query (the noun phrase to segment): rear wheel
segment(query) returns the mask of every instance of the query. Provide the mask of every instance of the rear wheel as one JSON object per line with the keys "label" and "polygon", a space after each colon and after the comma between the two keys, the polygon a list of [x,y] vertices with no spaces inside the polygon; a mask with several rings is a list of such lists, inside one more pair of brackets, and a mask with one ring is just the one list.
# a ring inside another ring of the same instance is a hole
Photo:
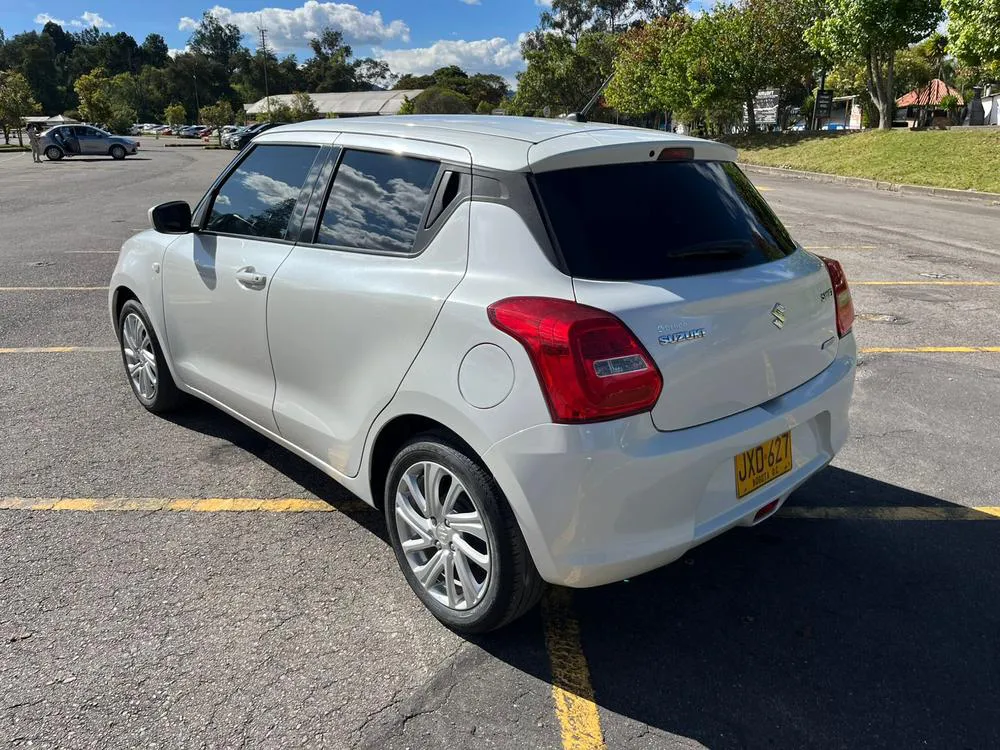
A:
{"label": "rear wheel", "polygon": [[52,145],[53,146],[48,146],[45,150],[45,154],[48,160],[55,161],[61,160],[64,155],[62,150],[56,146]]}
{"label": "rear wheel", "polygon": [[144,309],[136,300],[129,300],[122,306],[118,322],[118,332],[125,371],[135,396],[146,409],[154,413],[163,413],[173,410],[183,401],[183,396],[173,381],[152,326]]}
{"label": "rear wheel", "polygon": [[517,523],[502,492],[491,475],[460,448],[435,435],[424,435],[410,442],[397,455],[390,468],[385,490],[385,513],[390,539],[402,572],[419,599],[442,623],[459,632],[478,633],[494,630],[525,614],[539,601],[543,583],[533,563]]}
{"label": "rear wheel", "polygon": [[117,160],[121,160],[125,159],[126,155],[126,151],[124,147],[120,145],[113,145],[109,152],[113,159]]}

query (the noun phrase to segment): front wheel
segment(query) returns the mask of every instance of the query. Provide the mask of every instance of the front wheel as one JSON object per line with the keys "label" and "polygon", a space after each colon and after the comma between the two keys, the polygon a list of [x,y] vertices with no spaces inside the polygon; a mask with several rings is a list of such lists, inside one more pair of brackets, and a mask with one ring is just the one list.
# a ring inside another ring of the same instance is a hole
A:
{"label": "front wheel", "polygon": [[45,154],[48,160],[55,161],[61,160],[64,155],[62,150],[56,146],[48,146],[45,150]]}
{"label": "front wheel", "polygon": [[174,410],[183,400],[183,395],[173,381],[152,326],[144,309],[136,300],[128,300],[122,307],[118,321],[118,334],[125,371],[134,394],[141,404],[151,412],[159,414]]}
{"label": "front wheel", "polygon": [[124,147],[120,145],[115,145],[111,147],[110,152],[111,157],[116,160],[123,160],[126,156],[126,152]]}
{"label": "front wheel", "polygon": [[410,442],[399,452],[391,465],[385,491],[385,514],[392,547],[405,578],[422,603],[444,624],[461,633],[482,633],[504,626],[529,611],[539,601],[543,585],[509,505],[492,476],[463,450],[435,435],[425,435]]}

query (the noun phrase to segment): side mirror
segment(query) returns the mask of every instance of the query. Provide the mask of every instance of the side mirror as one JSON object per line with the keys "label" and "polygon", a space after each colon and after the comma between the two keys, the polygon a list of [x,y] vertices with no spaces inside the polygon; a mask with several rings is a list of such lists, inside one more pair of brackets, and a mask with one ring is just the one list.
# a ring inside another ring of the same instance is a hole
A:
{"label": "side mirror", "polygon": [[192,217],[191,209],[188,203],[183,201],[172,201],[157,205],[149,210],[149,217],[152,227],[158,232],[168,234],[184,234],[192,231],[191,223]]}

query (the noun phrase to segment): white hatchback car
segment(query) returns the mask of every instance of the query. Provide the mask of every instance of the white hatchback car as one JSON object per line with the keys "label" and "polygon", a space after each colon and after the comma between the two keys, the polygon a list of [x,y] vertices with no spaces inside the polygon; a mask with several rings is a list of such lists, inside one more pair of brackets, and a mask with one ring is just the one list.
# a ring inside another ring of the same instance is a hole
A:
{"label": "white hatchback car", "polygon": [[812,255],[796,244],[734,161],[736,153],[726,145],[640,129],[552,120],[455,116],[338,119],[283,126],[260,136],[226,168],[193,212],[182,202],[151,208],[152,228],[125,242],[111,281],[110,306],[130,384],[145,408],[162,413],[190,393],[229,413],[315,465],[384,513],[399,566],[418,597],[444,624],[467,633],[494,629],[525,613],[537,601],[544,581],[574,587],[596,586],[650,571],[730,527],[752,525],[774,513],[794,489],[829,463],[846,439],[856,360],[851,293],[839,263]]}

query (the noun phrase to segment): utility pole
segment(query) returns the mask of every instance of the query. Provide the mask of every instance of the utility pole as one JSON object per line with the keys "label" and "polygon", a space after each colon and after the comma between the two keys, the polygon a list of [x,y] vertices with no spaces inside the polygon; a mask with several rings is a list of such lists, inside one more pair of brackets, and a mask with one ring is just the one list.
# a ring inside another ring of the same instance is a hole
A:
{"label": "utility pole", "polygon": [[196,123],[199,124],[201,120],[200,115],[200,104],[199,100],[197,82],[197,78],[196,73],[192,73],[192,77],[194,84],[194,90],[196,102]]}
{"label": "utility pole", "polygon": [[265,98],[268,114],[268,119],[271,119],[271,106],[269,97],[267,71],[267,61],[268,57],[267,44],[267,29],[263,24],[262,17],[259,22],[258,29],[260,36],[260,48],[263,54],[262,59],[263,66],[264,88]]}

